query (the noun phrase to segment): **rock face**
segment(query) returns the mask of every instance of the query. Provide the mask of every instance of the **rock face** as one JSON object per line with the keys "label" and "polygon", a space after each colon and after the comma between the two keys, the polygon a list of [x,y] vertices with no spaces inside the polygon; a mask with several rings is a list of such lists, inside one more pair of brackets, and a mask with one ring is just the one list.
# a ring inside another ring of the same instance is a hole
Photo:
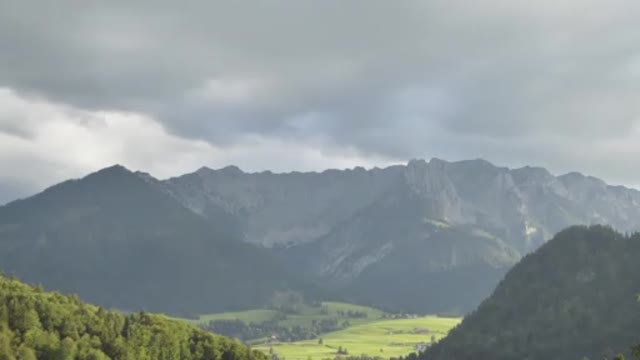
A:
{"label": "rock face", "polygon": [[234,167],[228,167],[218,170],[203,168],[194,173],[171,179],[164,182],[167,191],[188,208],[201,215],[214,220],[221,212],[234,218],[243,237],[248,242],[268,247],[299,244],[314,241],[327,234],[339,223],[354,216],[360,210],[369,207],[379,196],[392,186],[402,174],[402,167],[368,171],[361,169],[343,171],[329,170],[322,173],[303,173],[275,174],[268,172],[253,174],[244,173]]}
{"label": "rock face", "polygon": [[601,180],[575,173],[555,177],[544,169],[528,167],[517,169],[498,167],[484,160],[453,162],[433,159],[428,162],[414,159],[405,166],[394,166],[383,169],[328,170],[321,173],[299,173],[277,174],[268,172],[248,174],[233,166],[218,170],[203,168],[194,173],[157,183],[163,189],[186,207],[209,220],[231,224],[239,236],[247,242],[272,249],[293,268],[331,288],[339,289],[354,299],[385,307],[416,311],[468,310],[472,308],[493,289],[506,270],[524,255],[536,249],[560,229],[577,224],[608,224],[622,231],[637,230],[640,226],[640,192],[622,187],[609,186]]}

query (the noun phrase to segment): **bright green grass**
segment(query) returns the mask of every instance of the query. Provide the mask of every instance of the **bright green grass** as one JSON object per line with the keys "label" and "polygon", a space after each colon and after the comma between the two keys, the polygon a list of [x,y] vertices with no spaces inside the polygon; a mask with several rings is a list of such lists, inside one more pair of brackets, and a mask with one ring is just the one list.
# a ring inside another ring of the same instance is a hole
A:
{"label": "bright green grass", "polygon": [[317,360],[336,357],[338,346],[348,349],[350,355],[361,355],[378,356],[386,358],[402,356],[414,352],[416,344],[423,342],[430,343],[432,335],[438,340],[446,335],[455,326],[460,322],[461,318],[424,317],[415,319],[383,320],[355,326],[339,331],[323,335],[324,344],[320,345],[317,340],[310,340],[291,343],[274,343],[254,347],[267,353],[271,347],[276,354],[288,360],[308,359]]}
{"label": "bright green grass", "polygon": [[[350,327],[343,330],[325,334],[321,336],[325,343],[319,346],[317,339],[290,343],[278,343],[262,345],[257,345],[256,349],[268,352],[270,347],[279,355],[287,360],[306,360],[310,357],[314,360],[319,360],[336,357],[338,347],[347,348],[350,355],[360,355],[364,354],[386,358],[402,356],[413,352],[416,344],[423,342],[429,343],[433,334],[438,340],[446,335],[448,331],[461,321],[457,318],[426,317],[414,319],[383,320],[384,312],[370,307],[336,302],[324,302],[321,307],[305,306],[299,315],[287,315],[286,320],[280,321],[280,326],[310,326],[313,321],[336,318],[341,322],[345,320],[349,321]],[[278,311],[266,309],[256,309],[247,311],[209,314],[200,316],[199,320],[187,320],[193,323],[206,323],[213,320],[231,320],[238,319],[248,323],[253,322],[257,323],[272,320],[279,315]],[[338,311],[366,312],[369,317],[360,319],[352,319],[339,316]],[[265,343],[268,339],[256,339],[249,342],[253,344]],[[418,333],[415,329],[422,329],[424,333]],[[328,312],[323,314],[323,308]]]}

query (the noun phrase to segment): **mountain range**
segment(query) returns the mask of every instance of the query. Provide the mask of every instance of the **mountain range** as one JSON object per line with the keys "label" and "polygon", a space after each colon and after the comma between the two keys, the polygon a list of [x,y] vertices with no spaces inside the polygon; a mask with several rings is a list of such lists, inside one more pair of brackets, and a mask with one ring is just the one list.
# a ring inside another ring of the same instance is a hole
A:
{"label": "mountain range", "polygon": [[328,170],[321,173],[246,173],[235,167],[212,170],[204,167],[194,173],[160,182],[166,192],[192,211],[208,219],[231,218],[238,235],[246,242],[273,249],[286,264],[305,273],[308,278],[337,290],[356,301],[396,311],[469,311],[491,292],[506,271],[524,255],[534,250],[560,230],[575,224],[608,224],[622,231],[632,231],[640,228],[640,192],[619,186],[608,186],[604,181],[577,173],[554,176],[543,168],[527,167],[516,169],[495,166],[484,160],[452,162],[432,158],[431,161],[411,160],[407,165],[378,169]]}
{"label": "mountain range", "polygon": [[[608,224],[623,232],[640,229],[640,192],[577,173],[555,176],[543,168],[531,167],[512,169],[496,166],[482,159],[456,162],[412,160],[408,164],[373,169],[329,170],[319,173],[246,173],[233,166],[215,170],[204,167],[196,172],[165,180],[117,166],[55,186],[31,198],[10,203],[0,208],[0,262],[3,271],[14,272],[25,280],[85,295],[89,301],[130,309],[148,305],[150,298],[158,301],[151,310],[190,312],[231,309],[259,305],[276,289],[307,289],[310,283],[350,300],[394,311],[429,312],[466,312],[475,308],[493,290],[509,268],[565,227],[578,224]],[[87,283],[83,278],[99,279]]]}

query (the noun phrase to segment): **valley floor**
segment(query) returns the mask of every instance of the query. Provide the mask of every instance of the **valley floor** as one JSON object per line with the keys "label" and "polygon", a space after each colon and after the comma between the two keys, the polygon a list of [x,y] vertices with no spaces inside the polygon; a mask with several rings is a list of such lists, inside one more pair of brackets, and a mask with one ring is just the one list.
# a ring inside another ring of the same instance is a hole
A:
{"label": "valley floor", "polygon": [[[281,311],[270,309],[256,309],[243,311],[200,315],[197,319],[183,320],[206,328],[215,322],[239,321],[245,324],[273,324],[278,326],[273,331],[259,338],[243,339],[255,349],[283,360],[314,360],[333,359],[340,355],[379,357],[386,359],[404,356],[416,351],[419,345],[428,346],[446,336],[450,330],[461,322],[462,318],[431,316],[421,316],[409,314],[387,314],[380,310],[370,307],[338,302],[323,302],[314,306],[300,303],[297,314],[286,314]],[[317,324],[332,320],[345,326],[339,329],[317,334],[313,339],[296,341],[283,341],[278,331],[287,328],[307,329]],[[230,333],[225,335],[236,336]]]}
{"label": "valley floor", "polygon": [[337,351],[340,347],[347,350],[349,355],[358,356],[365,354],[369,356],[387,358],[403,356],[415,351],[418,344],[430,344],[432,340],[438,340],[446,335],[451,329],[461,322],[460,318],[423,317],[412,319],[383,320],[365,324],[353,326],[346,329],[322,335],[322,344],[319,343],[319,339],[302,341],[290,343],[269,343],[253,347],[268,354],[272,353],[287,360],[319,360],[328,358],[332,359],[339,355]]}

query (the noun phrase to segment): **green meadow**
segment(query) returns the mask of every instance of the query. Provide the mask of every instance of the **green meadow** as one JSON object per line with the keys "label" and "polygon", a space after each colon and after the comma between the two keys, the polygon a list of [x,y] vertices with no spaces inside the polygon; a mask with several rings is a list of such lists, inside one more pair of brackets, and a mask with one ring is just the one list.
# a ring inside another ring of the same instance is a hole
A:
{"label": "green meadow", "polygon": [[[198,319],[184,320],[199,325],[207,325],[210,321],[223,320],[240,320],[246,323],[261,323],[275,320],[282,327],[309,327],[315,322],[331,319],[348,322],[348,327],[341,330],[322,334],[316,339],[291,342],[272,340],[267,337],[246,341],[256,349],[268,354],[272,353],[285,360],[313,360],[334,359],[338,354],[339,348],[347,349],[349,355],[358,356],[363,355],[386,358],[403,356],[415,351],[417,344],[425,343],[430,344],[432,340],[436,341],[447,335],[450,330],[460,322],[462,318],[451,318],[431,316],[405,319],[393,319],[382,311],[374,308],[339,302],[323,302],[318,306],[302,305],[297,314],[286,314],[280,311],[271,309],[256,309],[244,311],[201,315]],[[359,318],[347,317],[348,312],[366,313],[366,317]]]}
{"label": "green meadow", "polygon": [[416,345],[420,343],[430,344],[432,339],[439,340],[462,320],[458,318],[424,317],[412,319],[381,320],[353,326],[343,330],[325,334],[321,337],[323,343],[319,344],[319,339],[287,343],[274,342],[253,347],[267,353],[272,352],[286,360],[319,360],[328,358],[332,359],[339,355],[337,350],[341,347],[347,350],[349,355],[359,356],[360,355],[377,356],[385,358],[403,356],[415,351]]}

